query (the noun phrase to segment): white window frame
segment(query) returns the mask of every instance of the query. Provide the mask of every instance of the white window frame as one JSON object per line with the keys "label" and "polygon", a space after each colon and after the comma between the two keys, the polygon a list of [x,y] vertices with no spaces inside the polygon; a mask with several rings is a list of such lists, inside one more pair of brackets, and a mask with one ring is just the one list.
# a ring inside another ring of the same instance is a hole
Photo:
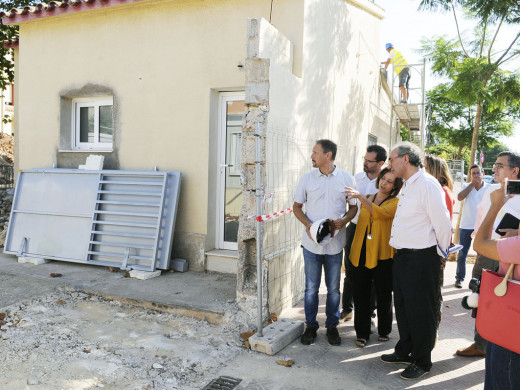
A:
{"label": "white window frame", "polygon": [[[109,143],[103,143],[99,142],[99,107],[108,105],[113,106],[113,96],[102,96],[98,97],[92,97],[76,98],[72,100],[72,129],[73,149],[84,150],[98,150],[113,151],[113,142]],[[80,142],[80,107],[94,107],[94,142]],[[113,128],[112,141],[114,134],[114,130]]]}

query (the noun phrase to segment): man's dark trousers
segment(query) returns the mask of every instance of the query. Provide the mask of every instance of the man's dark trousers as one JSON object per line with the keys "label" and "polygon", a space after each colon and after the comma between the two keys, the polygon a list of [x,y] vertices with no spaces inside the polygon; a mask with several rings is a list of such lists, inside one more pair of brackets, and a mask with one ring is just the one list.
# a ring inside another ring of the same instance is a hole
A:
{"label": "man's dark trousers", "polygon": [[411,360],[424,370],[429,371],[432,365],[431,358],[431,352],[434,348],[436,336],[436,321],[439,304],[437,296],[440,273],[440,258],[434,245],[433,247],[417,250],[397,250],[394,260],[393,276],[394,298],[395,311],[400,339],[395,348],[395,353],[401,357],[411,356]]}
{"label": "man's dark trousers", "polygon": [[346,229],[346,237],[345,256],[344,260],[345,274],[342,297],[342,310],[347,313],[353,312],[353,292],[352,271],[351,269],[352,265],[349,260],[350,252],[356,228],[356,224],[350,222]]}
{"label": "man's dark trousers", "polygon": [[[352,245],[357,225],[351,222],[346,229],[346,241],[344,262],[345,274],[342,297],[342,310],[346,313],[352,312],[354,307],[353,300],[353,289],[352,270],[353,266],[349,258]],[[370,310],[372,316],[374,314],[377,307],[375,287],[373,283],[370,295]]]}

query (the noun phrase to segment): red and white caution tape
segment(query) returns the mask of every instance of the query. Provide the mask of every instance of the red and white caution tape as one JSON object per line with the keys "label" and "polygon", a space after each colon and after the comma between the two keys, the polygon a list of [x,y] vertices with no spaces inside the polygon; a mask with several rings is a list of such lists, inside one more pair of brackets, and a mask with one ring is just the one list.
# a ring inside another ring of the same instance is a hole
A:
{"label": "red and white caution tape", "polygon": [[257,216],[254,218],[258,221],[261,222],[273,219],[289,213],[293,212],[292,208],[287,208],[287,209],[277,212],[270,214],[265,215]]}

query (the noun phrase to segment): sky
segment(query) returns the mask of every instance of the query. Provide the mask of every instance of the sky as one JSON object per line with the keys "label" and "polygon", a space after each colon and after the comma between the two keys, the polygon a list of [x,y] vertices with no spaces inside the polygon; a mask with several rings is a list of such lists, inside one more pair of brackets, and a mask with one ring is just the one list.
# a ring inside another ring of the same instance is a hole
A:
{"label": "sky", "polygon": [[[452,13],[417,11],[421,0],[375,0],[375,3],[386,11],[386,17],[383,21],[382,35],[384,43],[390,42],[403,53],[408,63],[422,63],[422,55],[416,51],[421,47],[421,40],[444,35],[451,39],[458,36]],[[516,30],[508,28],[498,34],[496,48],[505,48],[511,42]],[[514,136],[505,138],[501,141],[520,154],[520,124],[516,126]],[[465,20],[463,14],[457,13],[463,36],[470,38],[472,33],[470,28],[473,24]],[[427,91],[440,82],[427,69],[425,82]],[[383,46],[381,50],[382,61],[388,56]],[[520,67],[520,59],[511,66]]]}

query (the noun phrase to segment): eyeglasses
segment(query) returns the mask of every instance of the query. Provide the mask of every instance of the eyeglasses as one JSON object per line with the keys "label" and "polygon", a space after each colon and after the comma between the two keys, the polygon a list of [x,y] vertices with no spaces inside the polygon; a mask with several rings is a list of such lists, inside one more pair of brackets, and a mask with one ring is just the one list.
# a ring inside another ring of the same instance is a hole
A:
{"label": "eyeglasses", "polygon": [[369,163],[377,163],[380,161],[374,160],[370,160],[363,157],[362,156],[362,161]]}
{"label": "eyeglasses", "polygon": [[389,163],[392,163],[392,161],[398,158],[401,158],[405,156],[397,156],[393,158],[389,157],[388,160]]}
{"label": "eyeglasses", "polygon": [[497,163],[493,164],[493,169],[495,169],[499,170],[507,166],[508,167],[510,167],[510,165],[500,163]]}

